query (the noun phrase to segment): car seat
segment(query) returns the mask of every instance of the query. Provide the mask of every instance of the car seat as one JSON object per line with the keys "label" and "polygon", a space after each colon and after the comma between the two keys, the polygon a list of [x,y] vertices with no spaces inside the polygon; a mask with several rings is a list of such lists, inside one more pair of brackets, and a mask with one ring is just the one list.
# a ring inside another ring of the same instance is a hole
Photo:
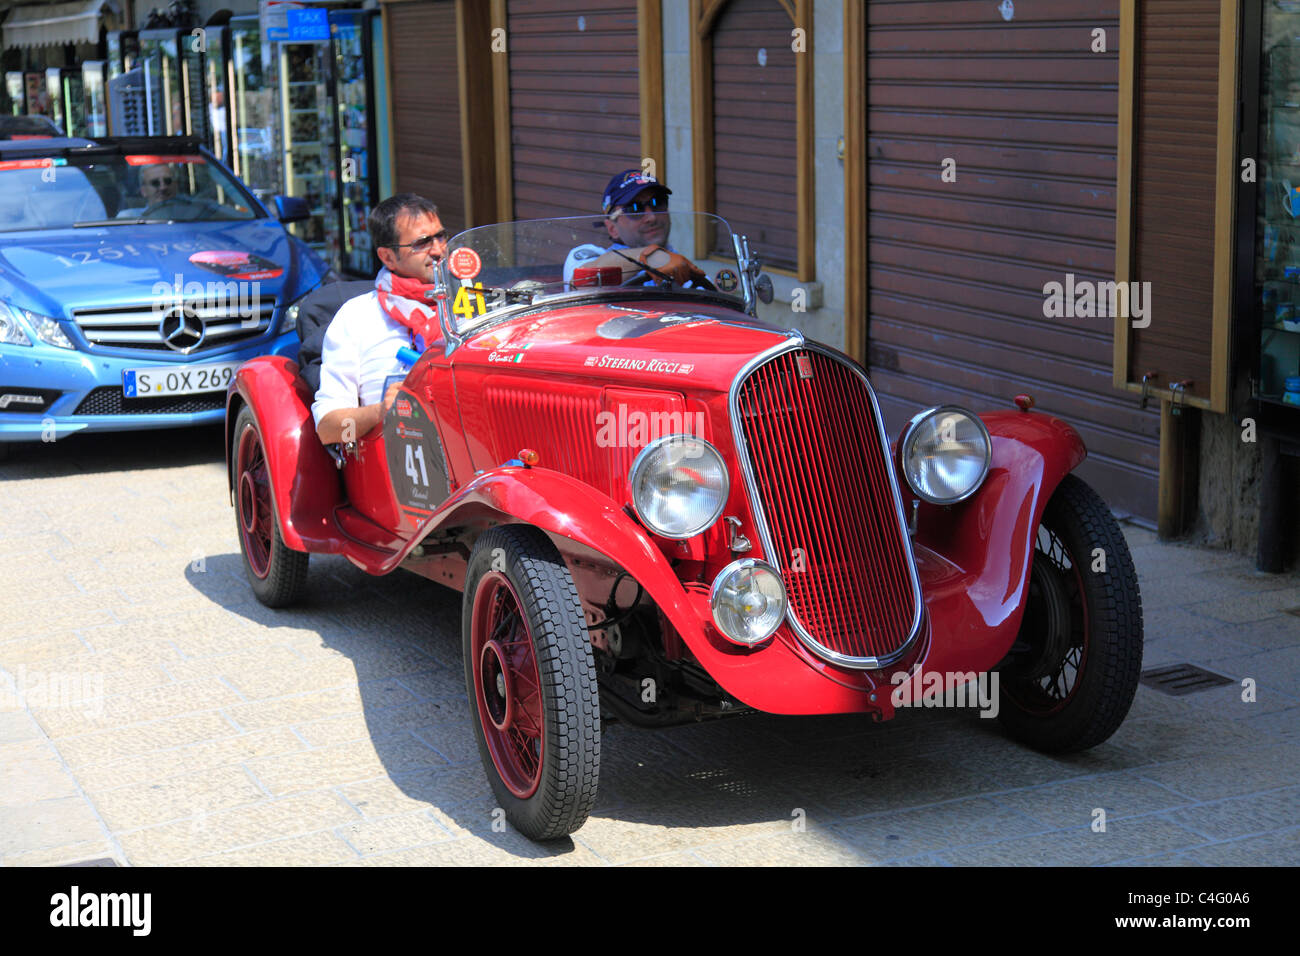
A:
{"label": "car seat", "polygon": [[298,364],[300,375],[314,394],[320,384],[321,356],[324,339],[328,325],[345,302],[374,288],[372,279],[342,282],[330,282],[322,285],[300,300],[296,328],[300,341]]}

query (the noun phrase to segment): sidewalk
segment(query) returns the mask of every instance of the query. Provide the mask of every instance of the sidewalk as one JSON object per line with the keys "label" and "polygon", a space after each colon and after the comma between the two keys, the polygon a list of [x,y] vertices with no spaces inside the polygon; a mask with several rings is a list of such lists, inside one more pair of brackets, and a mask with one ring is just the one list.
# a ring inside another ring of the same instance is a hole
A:
{"label": "sidewalk", "polygon": [[[1234,683],[1178,698],[1142,686],[1129,718],[1112,740],[1082,755],[1055,759],[1024,749],[976,714],[912,710],[881,726],[861,717],[785,718],[762,715],[652,732],[611,724],[604,737],[600,800],[589,822],[569,840],[543,848],[501,828],[469,728],[460,661],[459,596],[407,574],[372,580],[340,559],[314,560],[306,607],[277,613],[254,603],[242,574],[221,462],[197,443],[169,449],[169,465],[121,472],[84,464],[120,460],[93,445],[7,467],[7,515],[0,529],[0,579],[9,583],[0,620],[0,686],[23,685],[22,706],[0,707],[0,864],[47,865],[107,859],[119,865],[194,864],[924,864],[1300,864],[1300,616],[1300,576],[1257,576],[1245,558],[1157,542],[1145,529],[1125,530],[1141,576],[1147,639],[1145,666],[1188,661],[1232,677]],[[1244,678],[1254,679],[1256,702],[1243,702]]]}

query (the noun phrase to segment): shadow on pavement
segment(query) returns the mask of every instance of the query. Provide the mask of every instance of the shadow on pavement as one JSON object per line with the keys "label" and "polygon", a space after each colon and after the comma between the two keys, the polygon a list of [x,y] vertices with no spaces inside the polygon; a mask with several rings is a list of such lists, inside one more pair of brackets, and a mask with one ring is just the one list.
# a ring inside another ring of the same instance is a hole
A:
{"label": "shadow on pavement", "polygon": [[77,474],[94,474],[217,463],[224,463],[224,424],[214,424],[195,427],[157,429],[129,432],[75,434],[56,442],[7,443],[0,455],[0,480],[58,477]]}
{"label": "shadow on pavement", "polygon": [[[612,862],[671,852],[677,843],[711,838],[740,839],[819,829],[833,861],[870,863],[889,858],[888,834],[850,823],[855,818],[961,799],[1042,781],[1120,769],[1127,763],[1123,749],[1104,746],[1089,754],[1054,759],[1025,750],[1004,737],[997,722],[969,712],[901,711],[895,721],[876,725],[865,716],[787,717],[758,714],[659,730],[644,730],[606,720],[603,732],[600,789],[595,812],[577,835],[584,845]],[[408,798],[432,805],[441,823],[456,835],[471,834],[512,856],[538,859],[581,850],[570,838],[539,846],[502,825],[476,749],[461,662],[461,594],[404,571],[375,579],[335,556],[313,556],[307,594],[296,609],[270,610],[257,603],[247,585],[239,553],[209,556],[204,574],[186,568],[188,582],[219,606],[266,627],[308,629],[319,641],[319,647],[348,659],[355,669],[368,736],[388,776]],[[297,647],[317,663],[313,647],[300,641]]]}

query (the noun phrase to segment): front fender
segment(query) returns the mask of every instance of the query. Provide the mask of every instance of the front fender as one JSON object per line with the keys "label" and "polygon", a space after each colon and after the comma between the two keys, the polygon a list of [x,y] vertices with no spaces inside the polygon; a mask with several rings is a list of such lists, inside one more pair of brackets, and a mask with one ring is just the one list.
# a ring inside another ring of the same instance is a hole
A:
{"label": "front fender", "polygon": [[565,551],[566,541],[604,556],[611,564],[622,568],[640,584],[706,671],[732,696],[755,709],[776,713],[838,713],[874,709],[862,685],[829,680],[782,640],[774,640],[754,650],[729,643],[713,630],[706,589],[695,587],[688,592],[649,534],[608,497],[575,478],[544,468],[505,467],[480,476],[462,488],[423,524],[403,551],[386,562],[385,570],[397,566],[420,541],[439,530],[516,521],[534,525],[547,532]]}
{"label": "front fender", "polygon": [[992,461],[985,481],[976,495],[957,506],[920,505],[913,545],[931,627],[930,649],[921,666],[926,671],[958,672],[991,670],[1005,655],[1015,640],[1023,614],[1038,525],[1049,498],[1064,477],[1086,458],[1085,446],[1076,431],[1063,421],[1041,413],[1010,411],[981,415],[992,437]]}
{"label": "front fender", "polygon": [[227,395],[226,440],[228,482],[233,494],[235,464],[231,459],[234,421],[243,405],[250,407],[259,427],[278,521],[284,544],[298,551],[339,553],[346,547],[332,515],[343,500],[339,472],[317,436],[310,409],[313,397],[306,383],[297,375],[297,364],[282,356],[260,356],[243,364],[238,370]]}

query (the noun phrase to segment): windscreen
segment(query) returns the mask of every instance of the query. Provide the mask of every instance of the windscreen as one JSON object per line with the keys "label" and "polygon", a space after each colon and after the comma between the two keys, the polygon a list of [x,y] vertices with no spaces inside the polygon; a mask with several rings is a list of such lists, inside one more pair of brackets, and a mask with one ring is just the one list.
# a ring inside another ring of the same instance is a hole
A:
{"label": "windscreen", "polygon": [[445,263],[451,288],[453,320],[458,332],[490,321],[494,314],[511,307],[532,304],[545,298],[580,293],[614,297],[633,297],[679,293],[720,297],[743,307],[743,291],[735,256],[712,252],[697,256],[697,250],[732,248],[731,230],[725,221],[713,215],[693,212],[651,213],[654,219],[619,223],[593,216],[502,223],[468,230],[451,239]]}
{"label": "windscreen", "polygon": [[258,215],[230,175],[198,154],[140,154],[40,157],[0,160],[0,232],[54,229],[93,225],[121,225],[141,222],[198,221],[251,219]]}

